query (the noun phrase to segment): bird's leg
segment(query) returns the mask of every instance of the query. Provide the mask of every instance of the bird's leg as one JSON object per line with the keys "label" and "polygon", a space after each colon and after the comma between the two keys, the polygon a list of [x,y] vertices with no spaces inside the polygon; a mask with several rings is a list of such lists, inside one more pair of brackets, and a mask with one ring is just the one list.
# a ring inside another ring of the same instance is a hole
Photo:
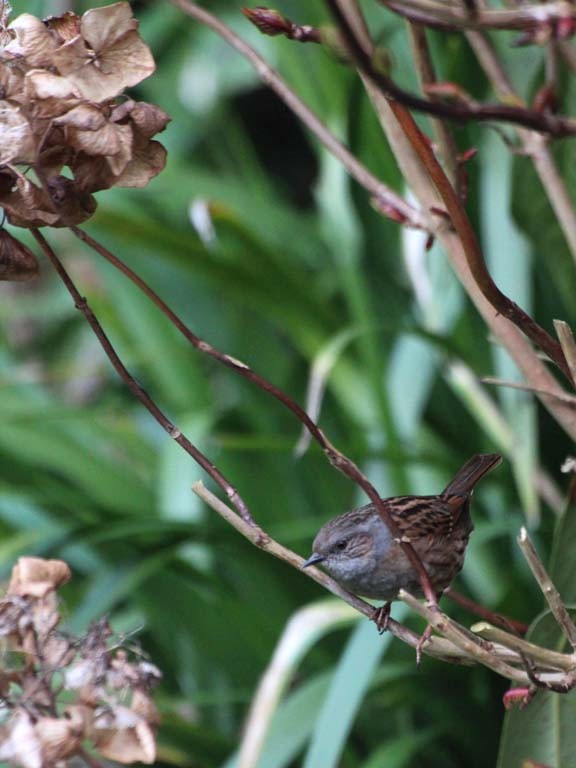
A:
{"label": "bird's leg", "polygon": [[419,666],[421,662],[422,650],[426,643],[430,640],[433,631],[432,625],[428,624],[422,635],[420,637],[416,646],[416,657],[417,665]]}
{"label": "bird's leg", "polygon": [[374,621],[380,635],[387,631],[390,617],[391,607],[391,601],[387,601],[383,606],[375,607],[370,621]]}

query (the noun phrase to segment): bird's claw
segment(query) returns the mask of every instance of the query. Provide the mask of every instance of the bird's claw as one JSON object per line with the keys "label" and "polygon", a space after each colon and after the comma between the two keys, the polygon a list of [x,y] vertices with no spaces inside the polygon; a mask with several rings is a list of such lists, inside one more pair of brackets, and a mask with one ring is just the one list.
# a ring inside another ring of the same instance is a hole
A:
{"label": "bird's claw", "polygon": [[391,608],[391,602],[386,602],[385,604],[374,609],[371,619],[376,624],[378,632],[381,635],[388,630]]}

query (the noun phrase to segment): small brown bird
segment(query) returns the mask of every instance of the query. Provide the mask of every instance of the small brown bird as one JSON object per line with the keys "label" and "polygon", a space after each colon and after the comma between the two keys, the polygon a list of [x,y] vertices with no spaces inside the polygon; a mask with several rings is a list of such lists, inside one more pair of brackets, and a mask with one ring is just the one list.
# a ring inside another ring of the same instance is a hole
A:
{"label": "small brown bird", "polygon": [[[399,590],[403,588],[416,595],[422,595],[419,578],[396,540],[382,520],[372,503],[345,513],[331,520],[320,529],[313,543],[313,553],[302,567],[319,564],[345,588],[362,596],[389,601],[396,599]],[[402,537],[407,537],[420,557],[434,588],[440,593],[447,588],[463,566],[466,548],[473,526],[470,514],[470,498],[477,482],[500,463],[502,456],[495,454],[472,456],[440,495],[393,497],[385,500],[389,511]]]}

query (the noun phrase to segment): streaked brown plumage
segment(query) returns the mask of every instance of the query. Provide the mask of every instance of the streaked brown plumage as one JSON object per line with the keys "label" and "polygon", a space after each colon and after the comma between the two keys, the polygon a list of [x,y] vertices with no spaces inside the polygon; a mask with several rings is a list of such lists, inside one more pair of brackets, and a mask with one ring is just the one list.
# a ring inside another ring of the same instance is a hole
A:
{"label": "streaked brown plumage", "polygon": [[[322,527],[314,540],[313,553],[303,567],[319,563],[344,587],[358,594],[387,601],[394,600],[401,587],[417,595],[422,593],[418,577],[401,548],[381,519],[372,503],[343,514],[331,520]],[[448,587],[463,566],[466,548],[473,526],[470,514],[470,498],[477,482],[500,463],[501,456],[494,454],[472,456],[440,495],[393,497],[385,500],[402,537],[407,537],[422,560],[433,586],[439,593]]]}

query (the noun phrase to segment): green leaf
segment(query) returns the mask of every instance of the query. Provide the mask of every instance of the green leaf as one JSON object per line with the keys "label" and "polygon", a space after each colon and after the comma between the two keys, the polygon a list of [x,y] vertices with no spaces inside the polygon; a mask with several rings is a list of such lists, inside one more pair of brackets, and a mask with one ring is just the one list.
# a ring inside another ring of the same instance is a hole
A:
{"label": "green leaf", "polygon": [[[524,760],[532,760],[553,768],[574,768],[576,764],[576,691],[564,694],[539,690],[531,703],[523,710],[514,709],[506,714],[498,761],[498,768],[518,768]],[[574,555],[576,548],[576,506],[569,505],[557,526],[550,568],[550,574],[564,601],[568,605],[576,603],[576,566]],[[567,651],[567,642],[550,613],[546,610],[533,624],[528,634],[528,639],[556,650]]]}
{"label": "green leaf", "polygon": [[[340,757],[347,741],[358,710],[373,679],[378,662],[390,645],[393,636],[389,633],[379,636],[371,622],[361,621],[352,634],[337,667],[325,700],[316,719],[312,739],[303,764],[304,768],[332,768],[338,765]],[[404,606],[399,606],[395,616],[400,622],[407,611]]]}

